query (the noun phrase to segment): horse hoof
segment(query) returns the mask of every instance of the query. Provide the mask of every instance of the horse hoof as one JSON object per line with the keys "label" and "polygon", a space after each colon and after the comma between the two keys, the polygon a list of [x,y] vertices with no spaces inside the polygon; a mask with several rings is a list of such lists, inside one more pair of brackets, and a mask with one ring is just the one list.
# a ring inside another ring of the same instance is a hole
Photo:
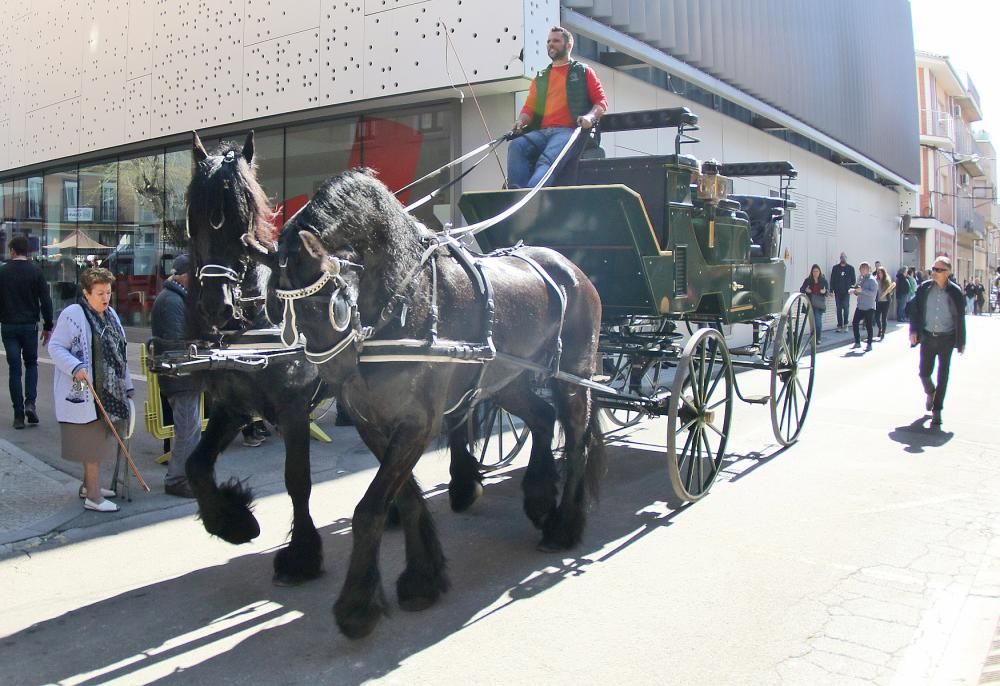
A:
{"label": "horse hoof", "polygon": [[469,484],[460,484],[454,481],[449,486],[449,496],[451,508],[454,512],[463,512],[470,508],[484,493],[484,488],[482,484],[479,480],[474,480]]}
{"label": "horse hoof", "polygon": [[442,594],[448,590],[449,582],[443,571],[434,576],[416,572],[406,569],[397,580],[397,596],[401,609],[408,611],[419,611],[429,608],[439,600]]}
{"label": "horse hoof", "polygon": [[342,609],[339,601],[333,608],[336,622],[341,631],[348,639],[355,640],[365,638],[373,632],[383,612],[382,608],[373,603],[363,607],[347,609]]}
{"label": "horse hoof", "polygon": [[278,551],[274,563],[274,574],[272,578],[272,583],[277,586],[286,587],[299,585],[317,578],[323,574],[321,558],[314,555],[308,556],[286,547]]}

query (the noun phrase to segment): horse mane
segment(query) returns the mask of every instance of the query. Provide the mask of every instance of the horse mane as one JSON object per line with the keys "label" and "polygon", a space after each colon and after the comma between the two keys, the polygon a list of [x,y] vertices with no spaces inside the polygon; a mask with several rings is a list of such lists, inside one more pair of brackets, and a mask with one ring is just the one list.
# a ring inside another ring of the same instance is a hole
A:
{"label": "horse mane", "polygon": [[420,257],[423,248],[420,238],[428,232],[409,214],[398,200],[376,176],[374,170],[360,167],[342,172],[324,181],[317,190],[310,202],[285,225],[287,231],[308,231],[317,235],[330,251],[349,246],[365,259],[376,259],[383,264],[381,268],[390,279],[397,272],[406,272]]}
{"label": "horse mane", "polygon": [[269,252],[276,250],[277,231],[274,220],[275,214],[265,191],[256,178],[256,161],[247,162],[243,157],[241,145],[231,142],[222,142],[214,148],[207,159],[197,163],[197,169],[187,190],[187,205],[209,209],[205,216],[211,221],[221,213],[224,219],[224,205],[227,188],[237,208],[241,226],[252,226],[252,236],[263,249]]}

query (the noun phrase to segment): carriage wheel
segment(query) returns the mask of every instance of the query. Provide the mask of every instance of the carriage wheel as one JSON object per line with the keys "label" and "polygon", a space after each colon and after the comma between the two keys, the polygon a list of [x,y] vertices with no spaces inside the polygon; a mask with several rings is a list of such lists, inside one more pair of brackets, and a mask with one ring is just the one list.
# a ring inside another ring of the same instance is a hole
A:
{"label": "carriage wheel", "polygon": [[478,404],[469,415],[466,423],[467,429],[467,446],[470,452],[477,460],[484,471],[492,471],[506,466],[511,463],[524,446],[530,436],[530,430],[521,420],[488,399]]}
{"label": "carriage wheel", "polygon": [[685,346],[676,371],[669,405],[668,426],[668,471],[671,487],[676,498],[681,501],[695,501],[707,494],[721,467],[730,428],[734,393],[733,370],[724,336],[714,328],[698,330]]}
{"label": "carriage wheel", "polygon": [[784,447],[797,441],[808,410],[813,388],[816,353],[815,322],[811,305],[805,294],[795,294],[786,301],[781,314],[774,340],[774,351],[771,362],[770,398],[769,403],[773,431],[776,439]]}

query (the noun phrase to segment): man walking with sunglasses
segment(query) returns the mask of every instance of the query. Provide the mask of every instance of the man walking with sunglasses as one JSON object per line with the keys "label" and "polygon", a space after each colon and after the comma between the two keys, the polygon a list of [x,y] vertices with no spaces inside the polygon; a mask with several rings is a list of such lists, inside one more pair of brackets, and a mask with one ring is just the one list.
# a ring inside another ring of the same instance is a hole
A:
{"label": "man walking with sunglasses", "polygon": [[[910,346],[920,345],[919,375],[926,397],[926,409],[932,412],[931,426],[940,426],[942,422],[941,416],[949,375],[952,350],[956,348],[961,355],[965,351],[966,335],[964,312],[965,304],[962,289],[949,279],[951,264],[949,257],[939,256],[935,260],[932,270],[932,278],[920,285],[913,301],[910,322]],[[936,387],[930,378],[937,363],[937,382]]]}

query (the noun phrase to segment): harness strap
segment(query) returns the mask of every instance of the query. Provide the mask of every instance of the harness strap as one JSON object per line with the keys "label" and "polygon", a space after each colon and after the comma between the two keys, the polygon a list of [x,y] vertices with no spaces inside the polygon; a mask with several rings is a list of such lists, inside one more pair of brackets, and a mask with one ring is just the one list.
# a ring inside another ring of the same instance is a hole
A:
{"label": "harness strap", "polygon": [[553,375],[559,372],[560,368],[562,349],[562,340],[561,335],[564,324],[567,304],[565,291],[558,286],[548,273],[532,258],[512,251],[509,256],[522,260],[532,268],[540,277],[545,284],[556,294],[559,299],[560,305],[560,317],[556,340],[556,350],[552,360],[550,372]]}

